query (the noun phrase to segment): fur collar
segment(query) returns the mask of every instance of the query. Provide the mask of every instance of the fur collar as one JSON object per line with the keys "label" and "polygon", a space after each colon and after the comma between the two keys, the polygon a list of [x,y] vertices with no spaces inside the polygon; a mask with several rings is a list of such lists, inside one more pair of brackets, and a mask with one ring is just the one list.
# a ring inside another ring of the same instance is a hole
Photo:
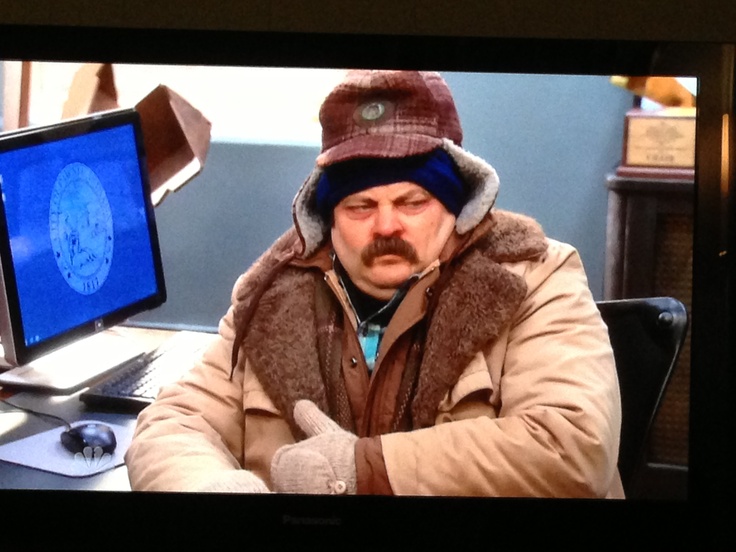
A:
{"label": "fur collar", "polygon": [[[412,411],[416,426],[432,426],[440,401],[455,383],[467,364],[482,346],[497,337],[518,308],[526,293],[526,285],[522,278],[504,269],[499,263],[528,260],[540,257],[546,249],[546,242],[540,227],[529,218],[495,210],[491,231],[475,240],[446,270],[452,271],[447,283],[440,291],[429,328]],[[319,366],[315,328],[315,290],[323,276],[320,270],[290,265],[281,272],[262,295],[255,310],[243,343],[248,358],[258,379],[273,402],[295,429],[291,415],[294,402],[307,397],[327,412],[327,397]],[[297,239],[292,229],[271,248],[242,279],[235,294],[241,303],[248,303],[254,296],[253,292],[267,277],[266,273],[282,260]]]}

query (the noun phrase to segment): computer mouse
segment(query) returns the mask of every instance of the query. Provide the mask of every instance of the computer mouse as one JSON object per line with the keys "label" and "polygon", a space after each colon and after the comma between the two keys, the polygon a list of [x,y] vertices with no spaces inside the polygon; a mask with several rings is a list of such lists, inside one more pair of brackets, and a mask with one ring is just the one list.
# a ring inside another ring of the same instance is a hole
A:
{"label": "computer mouse", "polygon": [[112,429],[107,425],[97,422],[86,422],[70,428],[61,433],[61,442],[64,447],[72,453],[82,453],[87,446],[93,450],[98,447],[105,453],[111,453],[115,450],[117,443],[115,435]]}

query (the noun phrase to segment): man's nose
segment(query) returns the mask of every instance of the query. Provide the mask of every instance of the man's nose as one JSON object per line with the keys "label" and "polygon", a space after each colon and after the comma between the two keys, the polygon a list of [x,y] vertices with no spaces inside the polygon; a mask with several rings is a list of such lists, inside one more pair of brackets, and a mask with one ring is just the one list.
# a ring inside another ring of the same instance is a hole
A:
{"label": "man's nose", "polygon": [[381,206],[377,209],[376,216],[374,223],[374,234],[378,236],[387,236],[398,235],[402,229],[398,214],[392,206],[386,205],[388,206]]}

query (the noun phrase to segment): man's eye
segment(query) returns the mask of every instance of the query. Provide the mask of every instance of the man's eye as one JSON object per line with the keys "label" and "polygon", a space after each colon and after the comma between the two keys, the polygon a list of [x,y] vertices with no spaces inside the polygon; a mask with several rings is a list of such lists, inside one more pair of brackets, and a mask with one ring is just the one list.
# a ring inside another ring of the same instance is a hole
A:
{"label": "man's eye", "polygon": [[369,212],[372,208],[372,206],[367,204],[357,204],[353,205],[347,206],[347,208],[350,212],[357,213],[364,213]]}
{"label": "man's eye", "polygon": [[421,208],[427,204],[428,200],[423,198],[420,199],[410,200],[403,202],[402,206],[409,209],[417,209]]}

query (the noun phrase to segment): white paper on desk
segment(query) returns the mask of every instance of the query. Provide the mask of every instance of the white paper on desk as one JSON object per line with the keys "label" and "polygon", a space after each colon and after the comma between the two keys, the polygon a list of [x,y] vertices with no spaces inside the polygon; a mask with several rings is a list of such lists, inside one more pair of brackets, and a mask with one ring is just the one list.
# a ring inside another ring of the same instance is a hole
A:
{"label": "white paper on desk", "polygon": [[[56,428],[0,446],[0,460],[27,467],[70,477],[88,477],[117,467],[124,464],[124,455],[132,439],[134,427],[127,427],[115,424],[103,422],[114,430],[117,445],[112,454],[87,450],[85,454],[79,453],[73,454],[64,448],[60,440],[60,435],[67,428],[61,427]],[[84,423],[91,422],[91,420],[83,420],[72,424],[75,426]]]}

